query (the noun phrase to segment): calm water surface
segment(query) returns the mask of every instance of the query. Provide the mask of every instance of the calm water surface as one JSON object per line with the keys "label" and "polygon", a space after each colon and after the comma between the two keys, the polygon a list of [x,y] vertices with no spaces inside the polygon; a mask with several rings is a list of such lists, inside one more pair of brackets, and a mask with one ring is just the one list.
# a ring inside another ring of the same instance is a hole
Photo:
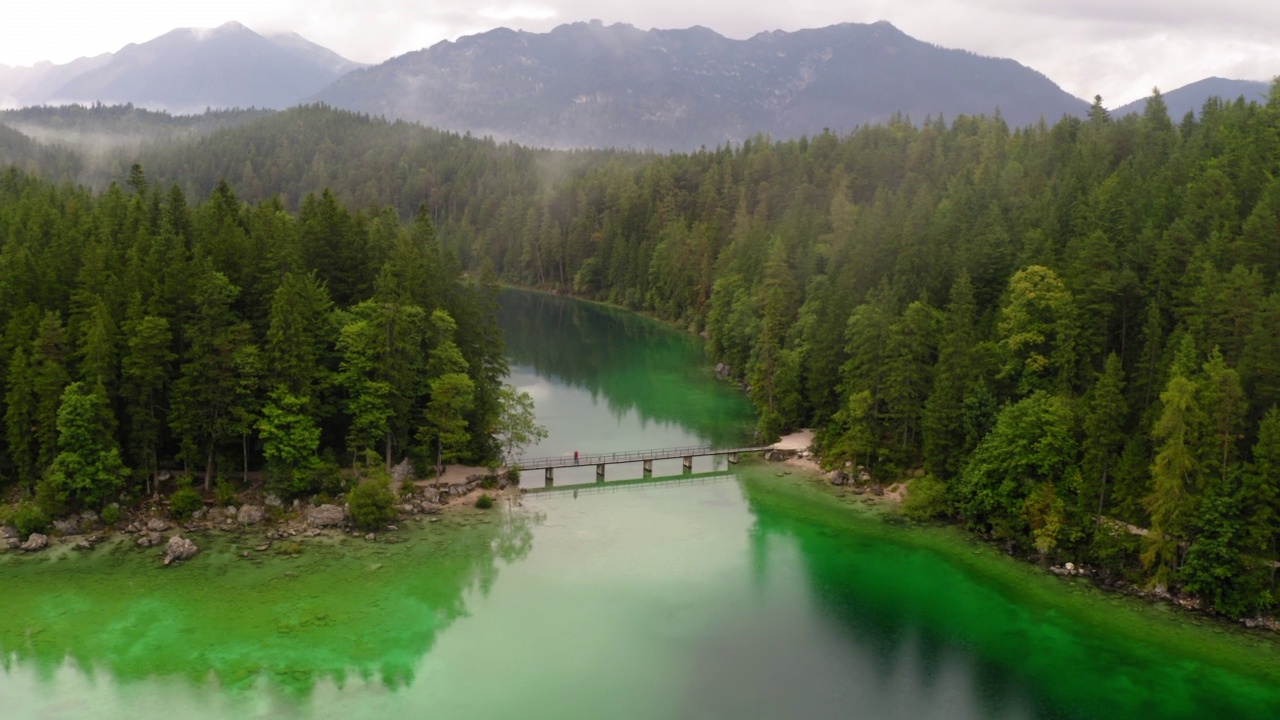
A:
{"label": "calm water surface", "polygon": [[[398,544],[347,541],[305,545],[299,556],[240,551],[254,539],[205,535],[202,555],[182,567],[160,570],[155,554],[123,545],[82,556],[0,557],[0,717],[7,718],[945,718],[1280,717],[1280,651],[1270,638],[1208,623],[1198,626],[1158,605],[1110,597],[1012,562],[950,530],[909,527],[763,464],[718,474],[710,463],[691,479],[630,486],[584,486],[524,497],[521,505],[455,514],[439,523],[403,529]],[[740,441],[752,421],[742,397],[712,380],[695,342],[655,325],[593,306],[509,291],[502,296],[515,382],[536,395],[539,414],[552,430],[537,455]]]}

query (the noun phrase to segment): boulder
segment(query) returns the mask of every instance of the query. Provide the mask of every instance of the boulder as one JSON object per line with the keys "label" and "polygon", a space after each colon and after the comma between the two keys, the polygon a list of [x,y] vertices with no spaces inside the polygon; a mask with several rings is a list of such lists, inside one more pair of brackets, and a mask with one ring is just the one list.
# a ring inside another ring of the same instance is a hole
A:
{"label": "boulder", "polygon": [[342,525],[346,520],[347,513],[344,507],[331,504],[325,504],[318,507],[309,508],[306,512],[307,523],[314,527],[330,527]]}
{"label": "boulder", "polygon": [[163,542],[163,536],[157,532],[148,532],[140,534],[135,543],[140,547],[147,548],[157,546]]}
{"label": "boulder", "polygon": [[848,474],[842,470],[835,470],[828,474],[829,479],[832,485],[841,486],[849,484],[850,478]]}
{"label": "boulder", "polygon": [[882,486],[878,483],[873,485],[869,488],[872,494],[879,497],[884,495],[884,490]]}
{"label": "boulder", "polygon": [[47,548],[49,544],[49,540],[46,535],[38,533],[33,533],[28,538],[26,542],[20,545],[20,549],[26,552],[35,552]]}
{"label": "boulder", "polygon": [[93,549],[100,540],[100,538],[96,535],[90,535],[75,543],[73,547],[75,550],[84,551],[89,551]]}
{"label": "boulder", "polygon": [[263,499],[264,504],[268,507],[282,508],[284,504],[282,500],[277,495],[271,494],[266,494]]}
{"label": "boulder", "polygon": [[63,519],[53,521],[53,527],[60,535],[64,536],[75,535],[79,533],[79,526],[78,519]]}
{"label": "boulder", "polygon": [[4,545],[9,549],[18,549],[21,545],[21,540],[18,538],[5,538],[4,541]]}
{"label": "boulder", "polygon": [[169,529],[170,525],[168,522],[158,518],[153,518],[147,522],[145,527],[148,532],[155,533],[163,532]]}
{"label": "boulder", "polygon": [[191,541],[178,535],[176,535],[170,538],[165,550],[164,561],[164,565],[168,565],[174,562],[187,560],[193,557],[199,552],[199,548]]}
{"label": "boulder", "polygon": [[16,527],[4,525],[6,526],[0,526],[0,539],[13,539],[21,537]]}
{"label": "boulder", "polygon": [[406,458],[391,469],[391,474],[393,482],[398,483],[402,483],[413,479],[414,475],[414,468],[412,462]]}
{"label": "boulder", "polygon": [[245,505],[240,507],[237,516],[237,521],[246,526],[251,526],[263,521],[265,517],[265,512],[264,507],[255,505]]}
{"label": "boulder", "polygon": [[98,514],[92,510],[88,510],[80,513],[79,518],[81,528],[86,530],[94,528],[99,524],[101,520]]}

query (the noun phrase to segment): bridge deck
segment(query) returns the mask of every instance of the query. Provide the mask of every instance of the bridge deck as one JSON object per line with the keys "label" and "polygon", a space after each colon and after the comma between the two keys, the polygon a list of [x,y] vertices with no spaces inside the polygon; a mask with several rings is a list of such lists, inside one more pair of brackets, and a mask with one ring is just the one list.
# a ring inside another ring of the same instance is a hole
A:
{"label": "bridge deck", "polygon": [[771,449],[771,445],[760,446],[720,448],[709,446],[693,446],[621,452],[602,454],[582,454],[576,459],[571,455],[537,458],[523,458],[512,464],[524,470],[613,464],[716,455],[724,455],[740,453],[760,452]]}

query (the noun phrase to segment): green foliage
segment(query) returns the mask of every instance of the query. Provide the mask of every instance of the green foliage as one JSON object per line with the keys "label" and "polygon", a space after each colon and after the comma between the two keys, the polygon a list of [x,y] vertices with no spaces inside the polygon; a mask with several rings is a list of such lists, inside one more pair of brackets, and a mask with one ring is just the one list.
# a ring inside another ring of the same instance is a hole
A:
{"label": "green foliage", "polygon": [[20,535],[24,537],[32,533],[45,531],[50,526],[50,516],[38,504],[30,502],[23,502],[15,506],[8,518],[7,522],[11,523],[18,531]]}
{"label": "green foliage", "polygon": [[233,484],[224,478],[219,478],[215,483],[214,487],[215,499],[217,504],[222,507],[226,507],[236,505],[238,501],[238,496],[237,491]]}
{"label": "green foliage", "polygon": [[[548,432],[545,426],[537,423],[533,399],[528,393],[522,392],[513,386],[504,384],[498,391],[499,409],[492,432],[497,439],[502,450],[503,462],[509,465],[524,448],[546,439]],[[515,472],[517,481],[519,473],[518,468],[512,467],[507,473]]]}
{"label": "green foliage", "polygon": [[477,499],[474,506],[480,509],[489,509],[493,507],[495,502],[493,498],[486,493],[482,493]]}
{"label": "green foliage", "polygon": [[110,429],[103,426],[103,418],[106,414],[106,399],[98,392],[87,392],[82,383],[73,383],[66,388],[58,415],[59,451],[46,478],[49,488],[59,500],[73,509],[81,507],[101,507],[120,490],[128,473],[121,460]]}
{"label": "green foliage", "polygon": [[196,511],[202,508],[204,504],[202,495],[188,484],[184,484],[175,491],[170,497],[170,510],[174,517],[180,521],[185,521]]}
{"label": "green foliage", "polygon": [[99,515],[105,525],[112,526],[119,522],[121,515],[120,505],[116,503],[111,503],[104,507]]}
{"label": "green foliage", "polygon": [[353,522],[358,528],[371,531],[380,529],[395,516],[394,506],[395,497],[390,488],[389,480],[383,476],[357,484],[348,495],[349,510]]}
{"label": "green foliage", "polygon": [[948,496],[948,489],[945,483],[930,474],[911,480],[908,486],[908,493],[902,504],[902,512],[911,519],[923,522],[938,520],[950,517],[954,514],[954,508]]}

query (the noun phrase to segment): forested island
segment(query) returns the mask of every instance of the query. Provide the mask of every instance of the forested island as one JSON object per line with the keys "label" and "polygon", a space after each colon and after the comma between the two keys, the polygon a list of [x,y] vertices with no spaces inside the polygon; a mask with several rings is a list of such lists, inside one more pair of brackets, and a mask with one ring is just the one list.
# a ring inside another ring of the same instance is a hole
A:
{"label": "forested island", "polygon": [[[749,389],[764,440],[794,427],[815,427],[824,463],[836,468],[861,466],[882,482],[913,476],[906,512],[917,518],[954,520],[1016,553],[1091,565],[1102,576],[1193,596],[1228,616],[1254,616],[1275,606],[1280,527],[1280,100],[1280,83],[1265,104],[1215,101],[1175,123],[1156,93],[1141,114],[1112,118],[1097,100],[1088,117],[1010,129],[1000,116],[910,120],[782,142],[761,136],[739,145],[682,154],[542,151],[311,106],[257,118],[200,137],[90,163],[75,147],[40,145],[14,131],[0,135],[3,157],[18,165],[0,185],[0,208],[6,482],[87,506],[148,483],[162,463],[180,464],[204,479],[254,465],[292,494],[323,491],[313,457],[329,457],[328,468],[415,451],[452,434],[439,417],[465,417],[467,428],[491,428],[504,368],[491,310],[493,283],[461,281],[462,272],[613,303],[705,334],[712,361]],[[490,435],[473,431],[449,446],[455,458],[482,461],[497,456]],[[434,408],[446,377],[473,388],[473,402]],[[66,181],[104,187],[97,196]]]}

